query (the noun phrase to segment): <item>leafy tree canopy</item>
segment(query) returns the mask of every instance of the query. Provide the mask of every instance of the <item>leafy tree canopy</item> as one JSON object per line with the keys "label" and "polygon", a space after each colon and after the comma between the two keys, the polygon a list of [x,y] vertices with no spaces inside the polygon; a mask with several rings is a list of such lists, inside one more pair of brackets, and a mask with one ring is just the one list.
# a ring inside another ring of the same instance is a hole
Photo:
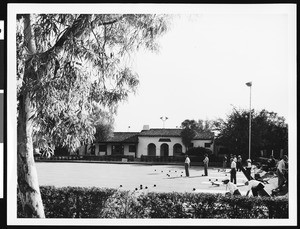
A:
{"label": "leafy tree canopy", "polygon": [[[131,53],[143,48],[152,51],[158,51],[157,38],[166,32],[168,27],[168,19],[166,15],[139,14],[36,14],[32,15],[18,15],[17,32],[17,68],[18,98],[29,96],[33,112],[31,118],[34,122],[34,135],[44,136],[40,147],[51,148],[57,144],[67,146],[70,150],[74,150],[83,143],[93,141],[96,130],[95,126],[102,127],[112,122],[103,120],[116,113],[118,103],[127,99],[128,95],[135,92],[139,83],[138,74],[131,70],[129,60]],[[102,115],[100,123],[96,123],[92,115],[96,112]]]}
{"label": "leafy tree canopy", "polygon": [[186,119],[181,124],[181,128],[183,128],[181,135],[183,144],[184,144],[188,149],[191,143],[191,142],[198,132],[199,133],[213,133],[212,130],[212,121],[206,120],[201,120],[199,119],[198,121]]}
{"label": "leafy tree canopy", "polygon": [[[285,122],[284,117],[280,117],[277,113],[268,111],[264,109],[258,112],[251,110],[251,150],[257,157],[261,150],[271,150],[275,149],[278,150],[287,148],[288,142],[288,126]],[[248,155],[249,145],[249,111],[233,109],[232,113],[228,116],[226,120],[219,119],[214,122],[214,128],[220,133],[216,138],[216,144],[222,145],[228,148],[229,152],[235,154]]]}

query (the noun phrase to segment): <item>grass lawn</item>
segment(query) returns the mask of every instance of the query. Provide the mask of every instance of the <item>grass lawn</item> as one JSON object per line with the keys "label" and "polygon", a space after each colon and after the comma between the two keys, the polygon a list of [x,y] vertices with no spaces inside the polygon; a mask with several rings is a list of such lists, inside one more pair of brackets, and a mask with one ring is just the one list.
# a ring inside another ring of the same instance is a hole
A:
{"label": "grass lawn", "polygon": [[[210,181],[219,182],[225,179],[230,179],[229,169],[225,172],[218,171],[221,168],[210,167],[208,171],[208,176],[201,176],[204,174],[202,166],[192,166],[190,169],[190,177],[186,177],[183,165],[152,165],[130,164],[117,164],[95,163],[86,163],[46,162],[37,162],[37,167],[39,182],[40,185],[53,185],[57,187],[69,186],[90,187],[95,187],[118,188],[122,190],[126,190],[142,192],[207,192],[211,193],[218,192],[222,193],[226,192],[226,187],[222,185],[220,186],[212,185]],[[237,172],[237,184],[242,195],[246,193],[247,187],[243,183],[247,180],[242,172]],[[270,193],[271,189],[276,187],[277,178],[274,179],[266,187],[266,191]]]}

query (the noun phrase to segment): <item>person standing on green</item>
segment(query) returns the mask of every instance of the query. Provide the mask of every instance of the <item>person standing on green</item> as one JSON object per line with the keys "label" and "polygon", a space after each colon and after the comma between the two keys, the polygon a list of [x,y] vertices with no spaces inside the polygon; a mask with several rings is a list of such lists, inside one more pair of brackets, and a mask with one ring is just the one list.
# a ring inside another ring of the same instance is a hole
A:
{"label": "person standing on green", "polygon": [[186,153],[185,160],[185,172],[187,177],[189,177],[189,171],[190,163],[190,159]]}
{"label": "person standing on green", "polygon": [[205,157],[203,161],[204,165],[204,176],[208,176],[208,167],[209,159],[207,154],[205,154]]}
{"label": "person standing on green", "polygon": [[238,155],[237,164],[237,171],[242,171],[242,159],[241,155]]}
{"label": "person standing on green", "polygon": [[288,162],[288,158],[287,155],[284,155],[282,159],[278,162],[277,168],[278,184],[278,188],[281,190],[284,183],[287,179],[286,179],[285,175],[287,172],[286,163]]}
{"label": "person standing on green", "polygon": [[227,163],[227,157],[228,156],[224,155],[223,162],[223,171],[225,172],[226,171]]}
{"label": "person standing on green", "polygon": [[251,177],[251,170],[252,168],[251,159],[247,159],[247,164],[246,168],[248,179],[252,178]]}
{"label": "person standing on green", "polygon": [[237,159],[235,155],[231,163],[230,179],[230,181],[234,183],[234,184],[238,183],[236,181],[236,165]]}

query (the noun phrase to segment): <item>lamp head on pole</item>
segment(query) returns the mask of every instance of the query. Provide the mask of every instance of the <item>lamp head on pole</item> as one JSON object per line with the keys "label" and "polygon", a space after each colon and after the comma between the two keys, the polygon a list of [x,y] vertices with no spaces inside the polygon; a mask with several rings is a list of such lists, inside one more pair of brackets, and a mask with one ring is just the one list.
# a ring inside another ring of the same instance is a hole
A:
{"label": "lamp head on pole", "polygon": [[160,117],[160,119],[164,121],[168,119],[168,117],[163,116],[165,117]]}
{"label": "lamp head on pole", "polygon": [[252,85],[252,82],[248,82],[245,84],[249,87],[253,86]]}
{"label": "lamp head on pole", "polygon": [[163,122],[163,129],[164,127],[165,121],[169,118],[167,117],[160,117],[160,118]]}

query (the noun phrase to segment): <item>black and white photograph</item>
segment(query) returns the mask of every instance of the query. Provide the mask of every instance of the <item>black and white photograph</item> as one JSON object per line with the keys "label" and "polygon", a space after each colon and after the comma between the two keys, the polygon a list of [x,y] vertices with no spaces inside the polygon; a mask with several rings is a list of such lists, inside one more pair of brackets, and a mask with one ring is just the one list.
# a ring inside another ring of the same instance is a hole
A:
{"label": "black and white photograph", "polygon": [[296,44],[296,4],[100,4],[68,4],[8,3],[7,8],[7,134],[7,225],[59,225],[102,226],[121,225],[188,226],[292,226],[297,224],[297,185]]}

